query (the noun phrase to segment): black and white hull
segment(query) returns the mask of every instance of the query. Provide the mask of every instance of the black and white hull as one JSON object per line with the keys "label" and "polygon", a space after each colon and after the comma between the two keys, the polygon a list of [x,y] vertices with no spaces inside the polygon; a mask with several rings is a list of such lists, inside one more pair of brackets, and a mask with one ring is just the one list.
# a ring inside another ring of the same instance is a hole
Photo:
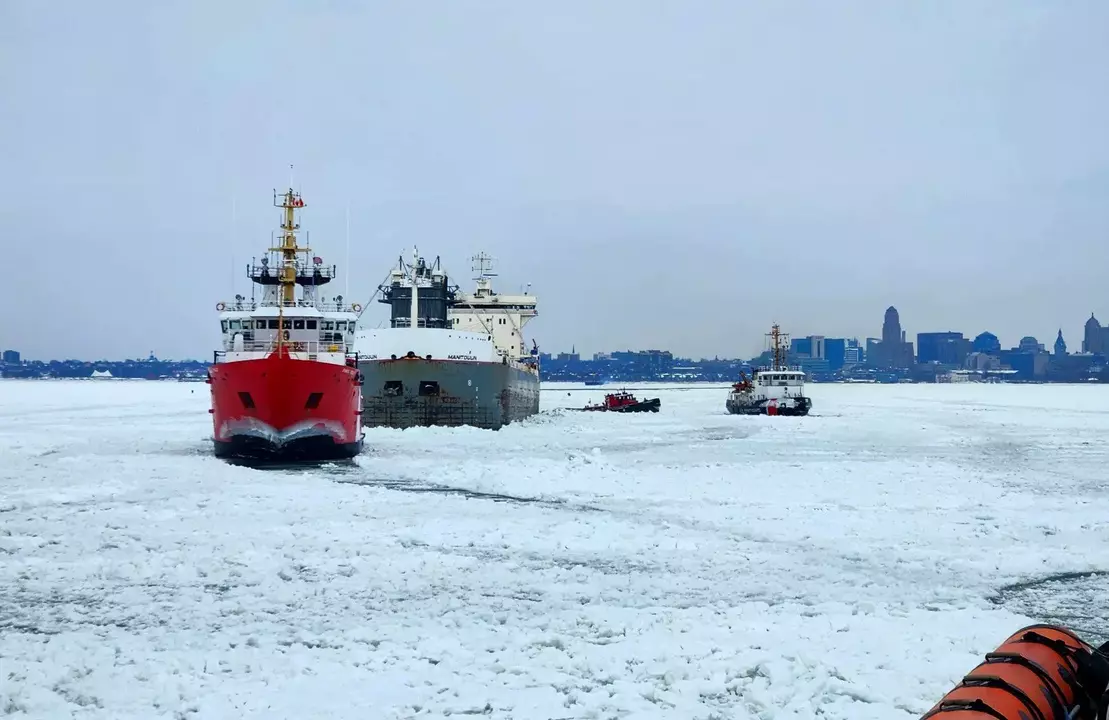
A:
{"label": "black and white hull", "polygon": [[733,396],[726,401],[726,408],[729,413],[741,415],[770,415],[793,416],[806,416],[812,408],[812,400],[808,396],[783,398],[751,398],[737,397]]}

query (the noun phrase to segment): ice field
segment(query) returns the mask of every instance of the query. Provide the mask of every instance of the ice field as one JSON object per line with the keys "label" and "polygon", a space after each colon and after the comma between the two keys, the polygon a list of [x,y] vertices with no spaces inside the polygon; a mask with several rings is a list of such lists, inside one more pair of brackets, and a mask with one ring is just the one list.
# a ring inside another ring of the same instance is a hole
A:
{"label": "ice field", "polygon": [[1040,619],[1064,619],[1091,640],[1106,640],[1104,571],[1109,570],[1109,388],[1084,386],[814,385],[814,415],[807,418],[732,417],[724,413],[725,387],[635,387],[636,395],[663,399],[660,414],[565,413],[556,408],[599,399],[605,389],[545,384],[542,415],[496,432],[468,429],[370,430],[365,453],[353,463],[294,470],[258,470],[228,465],[209,456],[208,389],[204,383],[97,381],[0,381],[0,716],[16,718],[394,718],[455,715],[501,718],[761,718],[916,718],[1012,631]]}

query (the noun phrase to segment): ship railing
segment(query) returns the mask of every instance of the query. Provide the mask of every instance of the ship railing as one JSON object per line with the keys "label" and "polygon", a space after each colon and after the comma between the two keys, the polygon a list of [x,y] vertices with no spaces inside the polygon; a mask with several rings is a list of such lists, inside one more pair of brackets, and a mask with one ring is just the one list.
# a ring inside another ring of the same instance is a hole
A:
{"label": "ship railing", "polygon": [[805,372],[803,367],[799,365],[784,365],[776,367],[768,365],[763,365],[756,368],[759,373],[773,372],[790,371]]}
{"label": "ship railing", "polygon": [[[302,279],[316,278],[322,281],[331,281],[337,277],[337,266],[311,265],[303,261],[299,261],[294,264],[294,271],[297,278]],[[275,281],[279,278],[283,264],[279,262],[274,266],[259,264],[248,265],[248,277],[253,280],[258,280],[264,278],[271,278]]]}
{"label": "ship railing", "polygon": [[[284,343],[289,352],[295,354],[307,354],[309,359],[316,359],[322,354],[342,354],[347,357],[355,357],[355,352],[349,343],[324,342],[316,341],[298,342],[291,340]],[[277,341],[245,341],[238,347],[214,351],[214,362],[223,362],[228,354],[249,353],[267,354],[277,350]]]}
{"label": "ship railing", "polygon": [[252,312],[262,308],[275,308],[282,307],[288,309],[316,309],[322,312],[345,312],[358,313],[357,304],[351,303],[345,303],[320,301],[314,302],[302,300],[297,300],[290,302],[264,302],[243,299],[221,302],[217,303],[217,310],[222,311]]}

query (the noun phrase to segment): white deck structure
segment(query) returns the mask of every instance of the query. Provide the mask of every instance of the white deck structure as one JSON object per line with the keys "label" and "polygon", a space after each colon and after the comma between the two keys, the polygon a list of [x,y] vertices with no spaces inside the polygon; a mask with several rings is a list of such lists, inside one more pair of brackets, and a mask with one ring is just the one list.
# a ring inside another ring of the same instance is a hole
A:
{"label": "white deck structure", "polygon": [[753,377],[754,393],[755,400],[769,400],[804,397],[805,372],[798,367],[778,368],[769,367],[756,370]]}
{"label": "white deck structure", "polygon": [[530,360],[538,354],[527,349],[523,337],[523,326],[538,314],[536,297],[526,293],[506,295],[499,294],[493,290],[490,278],[496,276],[492,271],[492,258],[481,253],[473,257],[476,286],[474,293],[458,293],[456,304],[451,308],[450,315],[453,326],[457,330],[482,333],[491,336],[497,352],[502,357],[512,361]]}
{"label": "white deck structure", "polygon": [[[232,302],[217,302],[221,333],[221,349],[214,354],[218,363],[261,359],[273,353],[282,343],[292,358],[344,365],[353,346],[355,327],[361,307],[357,304],[344,304],[341,295],[327,301],[320,297],[320,288],[336,278],[335,266],[325,267],[321,258],[311,255],[311,248],[297,245],[298,224],[293,213],[305,207],[299,194],[290,189],[279,202],[275,194],[275,205],[285,212],[280,232],[282,243],[269,249],[269,255],[248,267],[248,277],[263,291],[260,300],[237,295]],[[295,286],[300,286],[300,298],[296,297]]]}
{"label": "white deck structure", "polygon": [[[411,357],[434,360],[512,364],[537,373],[537,350],[527,351],[522,334],[523,326],[537,314],[537,299],[531,295],[501,295],[493,291],[490,279],[491,258],[483,254],[474,257],[477,287],[474,293],[463,293],[447,286],[446,276],[435,262],[430,268],[413,248],[412,263],[402,262],[392,271],[383,291],[397,294],[408,307],[408,316],[393,316],[390,328],[360,329],[354,334],[354,346],[361,360],[384,360]],[[440,302],[427,303],[430,295]],[[391,296],[382,299],[387,303],[393,300]],[[442,312],[444,317],[431,317]]]}

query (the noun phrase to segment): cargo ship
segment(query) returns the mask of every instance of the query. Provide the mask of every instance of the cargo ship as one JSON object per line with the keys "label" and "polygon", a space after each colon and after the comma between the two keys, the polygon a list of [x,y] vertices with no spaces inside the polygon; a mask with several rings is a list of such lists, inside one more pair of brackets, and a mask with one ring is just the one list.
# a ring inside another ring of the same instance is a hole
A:
{"label": "cargo ship", "polygon": [[788,345],[788,336],[780,332],[780,327],[776,323],[768,334],[771,347],[771,365],[755,369],[750,378],[741,372],[741,380],[734,384],[725,404],[730,414],[801,416],[807,415],[812,407],[812,400],[804,392],[806,373],[799,367],[787,366],[785,349]]}
{"label": "cargo ship", "polygon": [[427,263],[414,247],[410,262],[402,256],[379,291],[378,301],[391,308],[388,328],[359,330],[357,337],[358,366],[363,375],[362,422],[367,427],[469,426],[495,430],[539,412],[540,383],[537,345],[527,350],[523,338],[524,325],[537,314],[537,299],[526,292],[508,295],[492,290],[492,259],[483,253],[473,257],[476,287],[473,293],[462,292],[448,277],[439,258]]}
{"label": "cargo ship", "polygon": [[217,302],[222,340],[221,349],[216,350],[207,377],[211,390],[214,452],[217,457],[276,462],[325,461],[353,457],[362,450],[361,382],[352,343],[360,305],[344,305],[342,295],[325,302],[318,291],[335,277],[335,266],[328,267],[306,246],[299,246],[297,212],[306,206],[300,194],[291,188],[280,195],[274,192],[274,205],[283,211],[278,241],[259,262],[252,261],[246,271],[261,299],[236,295],[232,302]]}

